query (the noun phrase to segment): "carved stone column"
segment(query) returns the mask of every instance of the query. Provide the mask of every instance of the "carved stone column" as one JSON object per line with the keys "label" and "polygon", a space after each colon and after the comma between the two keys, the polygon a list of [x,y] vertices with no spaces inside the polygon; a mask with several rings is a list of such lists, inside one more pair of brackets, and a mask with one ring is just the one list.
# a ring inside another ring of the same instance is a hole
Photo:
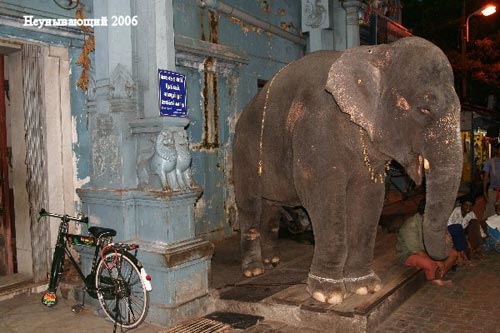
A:
{"label": "carved stone column", "polygon": [[308,51],[311,52],[319,50],[332,50],[334,46],[332,11],[333,9],[331,4],[332,0],[302,0],[302,32],[309,32],[308,47]]}
{"label": "carved stone column", "polygon": [[[170,326],[194,316],[201,316],[208,297],[208,275],[213,248],[212,244],[195,237],[194,206],[202,191],[191,179],[191,152],[185,129],[189,123],[188,118],[160,117],[158,103],[158,69],[175,70],[172,0],[131,1],[111,0],[106,1],[94,0],[94,17],[137,16],[138,25],[112,28],[96,27],[95,32],[96,47],[95,62],[95,74],[90,77],[88,97],[90,142],[91,146],[91,179],[88,187],[76,190],[82,201],[82,208],[89,217],[92,225],[112,228],[117,231],[116,241],[130,240],[140,245],[139,258],[152,278],[152,287],[150,309],[146,320],[166,326]],[[90,269],[92,254],[82,250],[82,265]]]}
{"label": "carved stone column", "polygon": [[355,47],[360,45],[359,15],[359,13],[361,6],[361,2],[356,0],[349,0],[343,2],[343,6],[346,12],[346,30],[347,34],[346,43],[346,48],[350,48]]}

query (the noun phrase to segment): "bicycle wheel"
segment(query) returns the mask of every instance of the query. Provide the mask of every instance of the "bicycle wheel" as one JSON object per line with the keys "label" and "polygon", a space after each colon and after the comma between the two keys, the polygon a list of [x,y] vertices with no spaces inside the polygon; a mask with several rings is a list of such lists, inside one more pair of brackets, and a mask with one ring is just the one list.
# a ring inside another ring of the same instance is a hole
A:
{"label": "bicycle wheel", "polygon": [[120,326],[127,329],[137,328],[145,319],[149,308],[149,294],[140,276],[140,270],[135,263],[136,261],[134,257],[128,253],[110,252],[98,263],[96,274],[96,290],[99,302],[107,317]]}

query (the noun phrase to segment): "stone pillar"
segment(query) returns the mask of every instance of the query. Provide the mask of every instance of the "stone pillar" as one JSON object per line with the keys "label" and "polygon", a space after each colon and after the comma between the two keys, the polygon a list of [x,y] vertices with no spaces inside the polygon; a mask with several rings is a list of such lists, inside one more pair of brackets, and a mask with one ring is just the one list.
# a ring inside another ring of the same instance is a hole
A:
{"label": "stone pillar", "polygon": [[[204,304],[208,298],[208,275],[213,247],[211,243],[195,237],[194,206],[202,191],[191,179],[191,152],[185,129],[190,121],[186,118],[160,117],[158,98],[158,69],[175,71],[175,57],[172,0],[130,1],[112,0],[106,1],[94,0],[94,17],[128,16],[137,18],[138,25],[95,27],[96,48],[95,61],[95,74],[90,77],[88,97],[90,139],[92,149],[90,187],[76,190],[82,201],[82,209],[89,217],[91,225],[113,228],[117,231],[116,241],[131,241],[140,244],[139,258],[152,278],[151,304],[147,321],[169,326],[191,317],[203,315]],[[82,263],[88,270],[92,259],[90,253],[82,251]]]}
{"label": "stone pillar", "polygon": [[[135,183],[134,143],[126,131],[128,122],[136,116],[136,84],[132,77],[133,60],[132,55],[132,26],[95,27],[95,76],[90,79],[89,101],[88,105],[89,115],[89,128],[91,148],[90,186],[98,188],[116,188],[133,187]],[[119,0],[112,0],[108,1],[94,1],[94,17],[132,16],[130,2],[124,3]]]}
{"label": "stone pillar", "polygon": [[333,0],[333,22],[334,46],[334,50],[341,51],[346,49],[346,39],[347,35],[346,30],[346,14],[345,10],[342,6],[341,0]]}
{"label": "stone pillar", "polygon": [[135,57],[137,60],[137,76],[139,80],[139,114],[140,118],[158,118],[159,113],[158,102],[158,80],[157,73],[158,69],[164,69],[175,71],[175,55],[172,0],[158,0],[136,1],[136,12],[139,19],[139,25],[137,26],[135,42]]}
{"label": "stone pillar", "polygon": [[332,19],[333,16],[332,9],[333,11],[332,0],[321,0],[317,1],[309,0],[302,0],[302,32],[309,32],[308,44],[307,47],[309,52],[313,52],[319,50],[332,50],[334,47],[333,30],[331,29],[333,24]]}
{"label": "stone pillar", "polygon": [[346,48],[350,48],[355,47],[360,45],[359,15],[360,7],[362,2],[355,0],[349,0],[343,2],[343,6],[346,12]]}

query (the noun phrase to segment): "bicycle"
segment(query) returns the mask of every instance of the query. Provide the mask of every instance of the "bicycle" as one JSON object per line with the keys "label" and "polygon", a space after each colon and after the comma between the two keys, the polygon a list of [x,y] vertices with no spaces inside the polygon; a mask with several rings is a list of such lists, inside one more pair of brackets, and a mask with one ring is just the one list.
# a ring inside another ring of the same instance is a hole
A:
{"label": "bicycle", "polygon": [[[119,326],[123,329],[132,329],[137,327],[145,320],[149,307],[149,293],[152,289],[151,278],[146,272],[142,264],[137,258],[138,244],[113,243],[113,237],[117,235],[114,229],[100,227],[88,227],[88,218],[82,214],[75,216],[54,214],[41,209],[37,217],[37,223],[43,217],[52,217],[61,219],[52,263],[48,289],[42,297],[42,304],[49,307],[57,305],[57,297],[56,292],[60,277],[63,273],[63,266],[66,255],[84,283],[84,289],[92,298],[97,299],[106,316],[114,323],[115,327]],[[80,245],[95,248],[90,275],[85,276],[80,266],[69,250],[71,245]],[[70,220],[87,225],[89,236],[68,233]],[[85,293],[83,293],[82,303],[73,307],[73,312],[78,312],[84,307]]]}

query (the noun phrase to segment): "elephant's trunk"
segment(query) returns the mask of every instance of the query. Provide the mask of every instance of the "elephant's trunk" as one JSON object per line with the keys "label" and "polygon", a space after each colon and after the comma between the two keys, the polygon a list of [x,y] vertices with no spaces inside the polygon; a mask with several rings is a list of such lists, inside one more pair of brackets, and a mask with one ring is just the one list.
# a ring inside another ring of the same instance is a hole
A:
{"label": "elephant's trunk", "polygon": [[455,203],[460,182],[462,169],[462,152],[460,135],[456,132],[452,136],[438,135],[443,139],[437,145],[435,140],[434,143],[423,156],[429,161],[429,167],[426,171],[426,206],[423,225],[424,243],[427,251],[430,256],[437,260],[441,260],[445,258],[449,255],[449,249],[445,243],[445,234],[448,220]]}

